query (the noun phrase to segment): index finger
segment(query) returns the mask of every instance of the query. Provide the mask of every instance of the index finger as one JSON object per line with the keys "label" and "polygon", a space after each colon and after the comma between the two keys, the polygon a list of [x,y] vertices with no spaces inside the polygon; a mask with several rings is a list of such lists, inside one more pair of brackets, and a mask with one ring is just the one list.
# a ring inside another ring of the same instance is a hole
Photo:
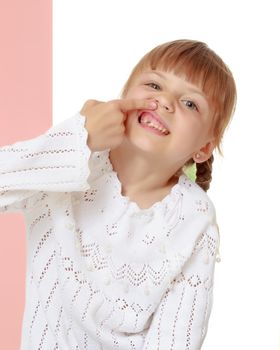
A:
{"label": "index finger", "polygon": [[142,99],[121,99],[123,100],[119,100],[119,104],[121,111],[126,112],[133,110],[142,109],[155,109],[157,106],[156,102],[154,101]]}

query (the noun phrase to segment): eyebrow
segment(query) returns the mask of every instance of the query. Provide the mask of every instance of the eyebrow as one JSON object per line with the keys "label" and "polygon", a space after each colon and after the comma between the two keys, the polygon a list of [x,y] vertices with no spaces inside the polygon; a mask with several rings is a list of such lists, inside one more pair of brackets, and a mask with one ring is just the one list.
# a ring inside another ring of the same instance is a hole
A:
{"label": "eyebrow", "polygon": [[[201,95],[206,101],[208,105],[208,100],[204,93],[200,90],[192,87],[188,87],[188,91],[189,90],[195,93]],[[165,76],[159,72],[151,71],[147,71],[148,74],[153,74],[157,75],[163,79],[165,80]]]}

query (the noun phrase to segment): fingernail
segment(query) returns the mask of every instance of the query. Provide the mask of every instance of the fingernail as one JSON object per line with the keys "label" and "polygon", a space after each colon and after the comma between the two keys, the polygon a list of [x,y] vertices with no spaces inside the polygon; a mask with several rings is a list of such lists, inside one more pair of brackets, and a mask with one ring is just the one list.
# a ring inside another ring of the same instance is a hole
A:
{"label": "fingernail", "polygon": [[157,106],[156,102],[150,102],[149,105],[150,108],[156,108]]}

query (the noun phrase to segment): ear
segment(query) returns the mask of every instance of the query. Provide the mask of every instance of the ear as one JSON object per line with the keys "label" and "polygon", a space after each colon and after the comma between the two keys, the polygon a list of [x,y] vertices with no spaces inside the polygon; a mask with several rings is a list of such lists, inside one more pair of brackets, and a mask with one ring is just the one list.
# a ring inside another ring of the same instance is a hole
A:
{"label": "ear", "polygon": [[205,162],[206,161],[210,158],[215,147],[215,141],[214,139],[210,141],[205,145],[198,151],[194,153],[193,158],[194,162],[199,163]]}

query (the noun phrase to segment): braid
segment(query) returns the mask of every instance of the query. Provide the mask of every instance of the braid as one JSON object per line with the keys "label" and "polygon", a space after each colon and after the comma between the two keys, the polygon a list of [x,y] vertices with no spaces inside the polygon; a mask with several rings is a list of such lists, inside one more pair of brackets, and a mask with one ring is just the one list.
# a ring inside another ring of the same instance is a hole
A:
{"label": "braid", "polygon": [[197,167],[196,174],[196,183],[205,191],[207,191],[209,189],[211,180],[212,180],[212,164],[214,160],[214,158],[213,153],[210,158],[206,161],[201,163],[196,163],[196,169]]}

